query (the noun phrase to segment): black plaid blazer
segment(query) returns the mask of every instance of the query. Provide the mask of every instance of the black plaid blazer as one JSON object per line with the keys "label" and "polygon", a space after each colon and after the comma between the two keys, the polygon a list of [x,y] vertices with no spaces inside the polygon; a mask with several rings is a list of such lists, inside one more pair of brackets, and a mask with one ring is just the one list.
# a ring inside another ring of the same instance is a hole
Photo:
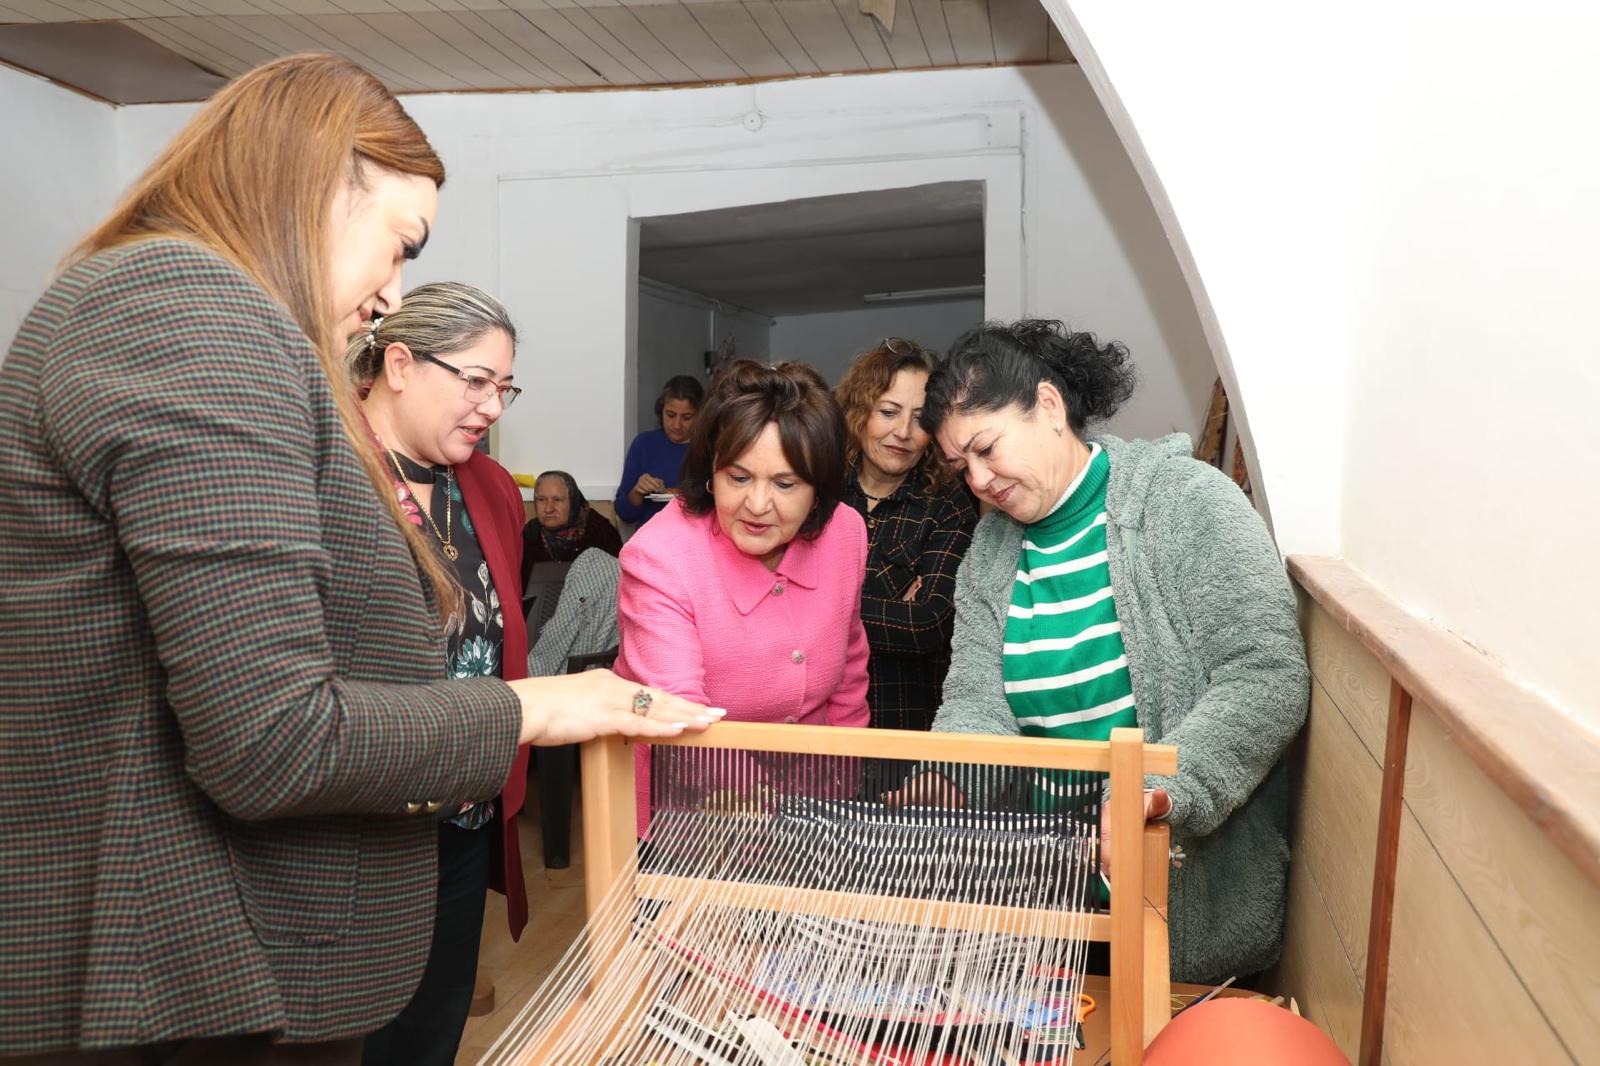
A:
{"label": "black plaid blazer", "polygon": [[435,907],[436,829],[424,803],[454,804],[498,792],[513,758],[520,712],[501,680],[445,681],[443,645],[415,567],[339,424],[328,383],[309,344],[285,312],[233,265],[191,244],[159,239],[100,254],[66,272],[29,313],[0,371],[0,871],[0,1054],[129,1045],[184,1037],[270,1031],[301,1041],[366,1033],[397,1013],[421,976]]}
{"label": "black plaid blazer", "polygon": [[[977,517],[970,497],[959,483],[939,492],[929,492],[915,473],[870,511],[856,472],[850,472],[842,500],[861,514],[868,526],[869,546],[860,612],[870,647],[868,701],[872,728],[928,730],[941,702],[942,685],[949,667],[957,572],[970,544]],[[901,598],[919,578],[922,583],[915,600],[908,602]]]}

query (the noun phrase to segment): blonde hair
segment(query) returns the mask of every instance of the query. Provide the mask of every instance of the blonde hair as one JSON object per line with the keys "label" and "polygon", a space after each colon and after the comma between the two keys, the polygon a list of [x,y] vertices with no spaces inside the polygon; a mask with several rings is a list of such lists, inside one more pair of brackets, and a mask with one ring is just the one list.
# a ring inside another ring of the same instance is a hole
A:
{"label": "blonde hair", "polygon": [[423,284],[405,294],[398,310],[375,321],[369,329],[351,337],[344,356],[351,382],[358,387],[370,384],[382,373],[384,352],[391,343],[404,343],[413,353],[436,357],[466,349],[493,331],[503,331],[515,347],[517,333],[506,308],[494,297],[473,286],[457,282]]}
{"label": "blonde hair", "polygon": [[418,126],[379,80],[345,58],[316,53],[287,56],[261,65],[223,88],[193,117],[101,223],[71,252],[69,262],[139,240],[165,236],[197,243],[231,260],[285,308],[311,343],[329,380],[343,429],[427,581],[442,623],[457,615],[461,598],[457,586],[415,526],[406,520],[359,411],[343,365],[344,338],[335,336],[329,280],[328,217],[338,183],[363,188],[369,166],[444,183],[444,167]]}

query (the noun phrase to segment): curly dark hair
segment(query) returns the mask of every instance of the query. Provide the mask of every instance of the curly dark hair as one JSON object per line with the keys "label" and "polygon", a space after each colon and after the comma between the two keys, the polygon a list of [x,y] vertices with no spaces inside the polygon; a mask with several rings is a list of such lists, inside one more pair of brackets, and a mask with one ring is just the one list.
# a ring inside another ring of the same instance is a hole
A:
{"label": "curly dark hair", "polygon": [[[912,341],[901,338],[886,338],[878,345],[856,357],[833,392],[843,412],[849,436],[846,453],[846,463],[849,470],[858,472],[861,460],[861,438],[874,406],[891,385],[899,372],[908,369],[920,371],[931,376],[941,363],[937,354]],[[939,492],[952,481],[949,468],[938,448],[929,445],[912,473],[919,478],[926,492]]]}
{"label": "curly dark hair", "polygon": [[954,342],[941,367],[930,377],[920,421],[924,431],[935,434],[950,412],[993,411],[1015,404],[1025,413],[1035,408],[1038,386],[1047,380],[1058,389],[1066,405],[1068,422],[1074,434],[1081,439],[1087,424],[1109,418],[1135,391],[1136,375],[1127,347],[1115,341],[1101,345],[1093,333],[1069,331],[1059,320],[1025,319],[1014,323],[986,322],[964,333]]}
{"label": "curly dark hair", "polygon": [[820,374],[806,363],[782,362],[772,366],[739,359],[725,366],[713,380],[705,402],[694,420],[679,493],[683,508],[691,514],[710,514],[716,504],[708,483],[717,468],[743,455],[770,422],[776,424],[784,455],[796,474],[815,490],[815,507],[800,528],[798,536],[815,537],[824,529],[844,494],[846,432],[843,416]]}

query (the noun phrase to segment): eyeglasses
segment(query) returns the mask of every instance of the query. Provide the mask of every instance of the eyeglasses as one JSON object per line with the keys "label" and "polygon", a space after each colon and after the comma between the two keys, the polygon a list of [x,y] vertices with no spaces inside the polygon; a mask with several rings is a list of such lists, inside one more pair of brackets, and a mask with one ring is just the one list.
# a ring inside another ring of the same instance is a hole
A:
{"label": "eyeglasses", "polygon": [[523,391],[516,386],[500,385],[486,377],[470,374],[431,355],[413,350],[413,354],[416,358],[448,370],[462,380],[466,384],[465,399],[479,404],[489,398],[491,392],[498,392],[503,408],[510,408]]}
{"label": "eyeglasses", "polygon": [[913,353],[915,346],[910,342],[900,338],[883,337],[880,342],[880,347],[888,350],[895,355],[909,355]]}

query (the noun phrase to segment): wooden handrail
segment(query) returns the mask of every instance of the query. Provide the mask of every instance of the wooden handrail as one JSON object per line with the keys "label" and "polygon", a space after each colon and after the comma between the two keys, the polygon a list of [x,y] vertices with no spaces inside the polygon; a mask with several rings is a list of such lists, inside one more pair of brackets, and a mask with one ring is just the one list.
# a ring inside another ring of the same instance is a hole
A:
{"label": "wooden handrail", "polygon": [[1341,558],[1295,555],[1288,558],[1289,573],[1306,592],[1380,661],[1395,682],[1435,715],[1451,738],[1590,880],[1600,886],[1600,738],[1538,695],[1517,683],[1483,654],[1444,629],[1412,615]]}

